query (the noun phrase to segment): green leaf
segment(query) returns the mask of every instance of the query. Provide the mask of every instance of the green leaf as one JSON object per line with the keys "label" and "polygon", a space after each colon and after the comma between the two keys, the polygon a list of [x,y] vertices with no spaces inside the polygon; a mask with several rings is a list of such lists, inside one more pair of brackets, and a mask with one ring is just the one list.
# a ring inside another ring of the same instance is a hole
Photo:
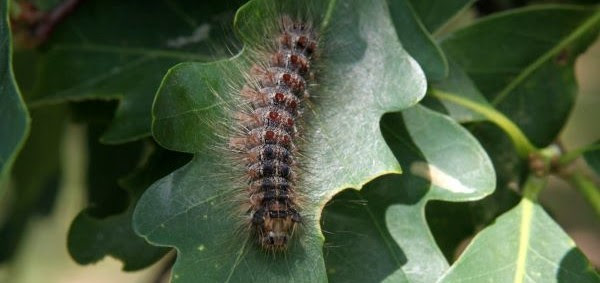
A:
{"label": "green leaf", "polygon": [[[153,134],[160,144],[171,149],[197,153],[192,162],[154,184],[141,198],[134,214],[135,231],[153,244],[176,247],[178,255],[171,278],[176,282],[232,281],[279,282],[283,281],[322,282],[327,280],[323,260],[322,237],[318,221],[323,205],[335,194],[347,187],[359,189],[363,184],[380,175],[400,172],[400,167],[379,131],[379,121],[383,113],[404,109],[416,103],[424,95],[426,82],[422,72],[416,63],[402,48],[397,38],[384,0],[370,1],[280,1],[282,11],[296,15],[301,7],[311,7],[316,30],[321,30],[319,86],[314,90],[310,107],[305,113],[303,168],[307,168],[301,190],[308,200],[302,210],[306,220],[301,232],[295,236],[285,256],[265,254],[245,232],[237,233],[244,224],[240,223],[241,214],[234,201],[245,188],[235,185],[236,170],[227,163],[227,154],[217,149],[226,147],[226,141],[220,139],[219,125],[230,122],[228,105],[237,102],[239,94],[228,91],[232,82],[241,81],[240,68],[245,67],[248,54],[244,52],[229,60],[207,64],[185,63],[172,68],[163,81],[154,104]],[[249,47],[262,40],[262,25],[272,25],[279,15],[269,12],[276,6],[274,0],[250,1],[236,15],[237,30]]]}
{"label": "green leaf", "polygon": [[576,248],[575,244],[561,228],[551,219],[540,205],[524,198],[519,205],[498,218],[494,224],[488,227],[478,234],[454,265],[449,269],[440,282],[584,282],[599,282],[600,278],[582,253]]}
{"label": "green leaf", "polygon": [[410,0],[411,3],[414,10],[418,15],[425,27],[432,33],[437,31],[455,15],[471,6],[476,0]]}
{"label": "green leaf", "polygon": [[172,66],[180,62],[194,60],[205,61],[211,58],[229,56],[226,46],[233,44],[222,27],[229,26],[233,9],[238,1],[213,1],[199,6],[197,1],[130,1],[111,0],[107,1],[86,1],[60,23],[42,50],[37,69],[37,82],[28,100],[30,104],[58,103],[67,100],[100,99],[121,99],[113,122],[101,139],[108,143],[122,143],[150,135],[151,107],[154,94],[163,75]]}
{"label": "green leaf", "polygon": [[553,141],[562,127],[572,107],[576,91],[576,82],[574,76],[573,65],[576,59],[596,37],[600,24],[600,12],[594,8],[563,5],[530,6],[529,7],[496,14],[483,19],[468,27],[457,31],[444,40],[442,44],[444,51],[462,67],[492,104],[514,121],[536,146],[544,146]]}
{"label": "green leaf", "polygon": [[143,166],[127,177],[121,180],[120,185],[127,190],[129,202],[126,210],[101,217],[97,214],[98,207],[93,206],[84,210],[73,220],[68,236],[67,246],[72,257],[80,264],[87,264],[95,262],[110,254],[123,262],[123,270],[132,271],[147,267],[163,257],[170,249],[151,246],[142,238],[135,234],[132,228],[132,217],[135,205],[142,194],[152,183],[183,164],[189,160],[187,156],[166,151],[159,148],[152,148],[152,152]]}
{"label": "green leaf", "polygon": [[493,193],[480,200],[471,202],[455,202],[433,201],[426,206],[426,214],[429,225],[438,245],[449,262],[455,262],[458,253],[464,249],[461,244],[475,233],[493,222],[496,217],[517,205],[521,199],[521,195],[517,192],[516,187],[522,183],[522,172],[528,166],[518,155],[511,141],[500,129],[489,123],[481,123],[471,128],[471,132],[481,144],[493,163],[496,174],[496,188]]}
{"label": "green leaf", "polygon": [[433,39],[414,11],[409,0],[387,0],[391,14],[391,17],[396,28],[397,33],[403,46],[419,63],[426,74],[428,80],[440,80],[447,76],[448,68],[448,63],[441,49]]}
{"label": "green leaf", "polygon": [[334,198],[326,208],[322,220],[323,230],[327,231],[326,252],[326,261],[329,278],[334,282],[376,282],[386,278],[390,281],[398,280],[403,274],[409,282],[434,282],[449,266],[437,247],[425,219],[425,206],[429,200],[462,201],[479,199],[491,193],[495,185],[495,176],[491,162],[478,142],[462,126],[445,116],[418,105],[398,113],[385,116],[382,123],[383,132],[396,157],[405,168],[410,168],[410,172],[400,176],[391,175],[380,178],[370,183],[361,191],[346,191]]}
{"label": "green leaf", "polygon": [[0,194],[3,193],[3,189],[7,182],[9,177],[11,168],[20,149],[22,148],[24,141],[28,134],[30,121],[28,113],[15,80],[12,68],[12,43],[9,24],[8,11],[8,0],[2,0],[2,5],[0,5],[0,13],[2,18],[0,21],[0,138]]}
{"label": "green leaf", "polygon": [[[470,201],[480,199],[493,192],[495,185],[495,174],[488,156],[476,140],[469,135],[467,131],[456,125],[451,123],[449,118],[438,114],[438,116],[415,109],[413,113],[409,112],[403,113],[408,132],[427,162],[428,169],[427,173],[432,182],[409,180],[403,187],[408,189],[413,188],[420,183],[423,196],[411,205],[401,203],[391,206],[386,213],[386,222],[389,230],[395,240],[403,247],[407,257],[412,260],[402,267],[410,281],[428,282],[439,277],[447,265],[434,242],[425,221],[425,206],[428,200],[459,201]],[[413,158],[400,163],[410,165],[412,175],[423,174],[422,170]],[[463,136],[459,141],[458,136]],[[447,135],[446,139],[441,138]]]}

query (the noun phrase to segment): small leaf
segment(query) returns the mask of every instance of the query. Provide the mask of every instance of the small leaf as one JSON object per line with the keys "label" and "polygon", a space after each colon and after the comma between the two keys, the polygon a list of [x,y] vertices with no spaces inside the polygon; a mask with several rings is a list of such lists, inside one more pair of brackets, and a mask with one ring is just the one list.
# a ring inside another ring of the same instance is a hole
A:
{"label": "small leaf", "polygon": [[418,15],[425,27],[432,33],[436,32],[439,29],[453,17],[461,11],[466,9],[473,4],[476,0],[410,0],[411,3],[414,10]]}
{"label": "small leaf", "polygon": [[443,40],[442,46],[445,52],[463,68],[490,102],[518,125],[535,145],[544,146],[553,141],[564,124],[573,104],[576,93],[576,82],[574,76],[573,65],[576,59],[596,37],[600,24],[600,12],[595,8],[561,5],[530,6],[529,7],[496,14],[483,19],[468,27],[457,31]]}
{"label": "small leaf", "polygon": [[409,0],[387,0],[391,14],[392,19],[398,35],[403,46],[419,63],[426,74],[428,80],[439,80],[445,78],[448,72],[448,63],[441,49],[433,39],[413,9]]}
{"label": "small leaf", "polygon": [[[87,264],[95,262],[109,254],[123,262],[123,270],[130,271],[144,268],[160,259],[169,249],[150,246],[143,238],[136,235],[132,228],[132,215],[138,199],[148,186],[174,169],[184,164],[190,158],[186,156],[155,148],[143,166],[124,179],[119,183],[128,191],[129,203],[126,210],[99,217],[97,210],[105,207],[93,206],[82,211],[73,221],[69,231],[67,243],[70,255],[80,264]],[[108,158],[115,158],[113,155]]]}
{"label": "small leaf", "polygon": [[524,198],[519,205],[498,218],[495,223],[479,233],[456,262],[443,277],[440,282],[536,282],[599,282],[600,278],[594,269],[568,236],[546,213],[540,205]]}
{"label": "small leaf", "polygon": [[437,247],[428,227],[425,217],[425,206],[429,200],[462,201],[479,199],[491,193],[495,185],[495,177],[492,165],[484,150],[470,134],[458,124],[449,118],[418,105],[397,114],[385,115],[382,124],[383,132],[396,157],[405,168],[410,168],[410,172],[400,176],[396,175],[385,176],[370,183],[360,192],[346,191],[334,198],[326,208],[322,219],[323,229],[327,231],[326,252],[326,261],[329,278],[334,282],[357,282],[390,280],[405,276],[409,282],[434,282],[449,266]]}
{"label": "small leaf", "polygon": [[521,195],[517,192],[516,187],[522,183],[522,171],[528,166],[517,154],[509,138],[497,127],[489,123],[481,123],[471,127],[471,132],[481,144],[493,163],[497,179],[496,188],[493,193],[480,200],[471,202],[454,202],[432,201],[426,207],[426,214],[428,223],[437,243],[449,262],[454,262],[457,256],[462,250],[461,244],[476,232],[493,222],[496,217],[517,205],[521,199]]}
{"label": "small leaf", "polygon": [[19,151],[21,149],[28,134],[30,121],[29,116],[13,74],[12,63],[12,41],[10,31],[8,13],[8,4],[9,0],[1,0],[0,11],[0,45],[0,194],[4,193],[4,188],[8,181],[11,168]]}
{"label": "small leaf", "polygon": [[[427,161],[428,175],[431,179],[431,183],[421,181],[407,180],[406,188],[414,188],[416,184],[421,184],[424,196],[412,205],[396,204],[390,207],[386,213],[386,222],[389,230],[395,240],[400,244],[410,261],[402,268],[410,281],[428,282],[432,279],[439,277],[447,265],[434,242],[424,218],[426,201],[431,200],[456,201],[470,201],[480,199],[493,192],[495,185],[495,173],[489,158],[477,141],[464,129],[447,117],[437,114],[428,113],[423,109],[414,108],[403,113],[408,133]],[[413,158],[400,164],[411,164],[411,174],[421,177],[423,173]],[[458,141],[459,136],[464,137]],[[430,251],[424,253],[424,249]],[[446,136],[447,140],[441,139]]]}
{"label": "small leaf", "polygon": [[[333,195],[347,187],[358,189],[369,180],[387,173],[400,173],[399,165],[385,142],[379,129],[379,121],[383,113],[401,110],[414,104],[424,96],[426,82],[422,72],[416,63],[402,48],[397,38],[384,0],[370,1],[355,0],[343,1],[278,1],[290,13],[299,13],[293,8],[314,6],[315,29],[321,30],[322,72],[317,74],[320,87],[316,88],[310,111],[306,111],[304,168],[310,168],[305,187],[299,188],[309,199],[302,210],[306,220],[301,234],[295,237],[285,257],[266,255],[246,233],[236,233],[243,224],[239,223],[234,200],[239,193],[231,190],[236,187],[231,179],[234,170],[228,166],[223,153],[213,148],[225,146],[214,142],[220,133],[215,131],[215,125],[227,121],[227,104],[237,99],[238,94],[227,91],[229,83],[242,80],[240,65],[244,66],[247,54],[242,53],[231,59],[207,64],[185,63],[172,68],[164,79],[154,104],[153,134],[160,144],[171,149],[196,153],[195,158],[189,164],[157,182],[143,194],[134,214],[135,231],[156,245],[175,246],[179,253],[171,276],[174,282],[232,281],[279,282],[293,280],[304,282],[322,282],[327,280],[323,260],[322,237],[318,222],[322,207]],[[261,41],[262,25],[270,25],[280,16],[268,12],[277,6],[273,0],[251,1],[238,11],[236,24],[237,30],[247,44]]]}
{"label": "small leaf", "polygon": [[57,25],[50,39],[41,50],[37,70],[37,83],[28,99],[29,104],[57,103],[67,100],[98,99],[121,99],[113,122],[101,139],[108,143],[122,143],[150,135],[151,108],[153,97],[161,78],[170,67],[180,62],[193,60],[206,61],[215,57],[229,56],[226,46],[233,44],[222,27],[229,26],[233,10],[240,1],[214,1],[199,6],[197,1],[130,1],[110,0],[106,1],[87,1],[80,4],[73,12]]}

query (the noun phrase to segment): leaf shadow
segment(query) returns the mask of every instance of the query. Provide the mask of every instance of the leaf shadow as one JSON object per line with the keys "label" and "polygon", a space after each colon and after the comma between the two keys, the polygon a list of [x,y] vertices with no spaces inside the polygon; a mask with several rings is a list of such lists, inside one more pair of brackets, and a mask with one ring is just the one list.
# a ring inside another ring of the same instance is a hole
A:
{"label": "leaf shadow", "polygon": [[584,254],[577,248],[573,247],[563,256],[557,269],[557,275],[556,273],[557,282],[561,283],[576,282],[597,282],[596,280],[600,279],[600,277],[595,273],[593,268],[586,258]]}

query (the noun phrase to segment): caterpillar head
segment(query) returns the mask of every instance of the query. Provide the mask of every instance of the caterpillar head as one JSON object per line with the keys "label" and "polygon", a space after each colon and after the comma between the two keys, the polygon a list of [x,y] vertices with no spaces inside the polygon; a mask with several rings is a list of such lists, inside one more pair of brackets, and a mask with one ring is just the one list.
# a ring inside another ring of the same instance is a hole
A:
{"label": "caterpillar head", "polygon": [[267,250],[286,250],[288,242],[291,237],[291,234],[295,224],[292,220],[290,216],[279,218],[272,218],[267,216],[266,218],[260,234],[261,238],[260,239],[261,245]]}

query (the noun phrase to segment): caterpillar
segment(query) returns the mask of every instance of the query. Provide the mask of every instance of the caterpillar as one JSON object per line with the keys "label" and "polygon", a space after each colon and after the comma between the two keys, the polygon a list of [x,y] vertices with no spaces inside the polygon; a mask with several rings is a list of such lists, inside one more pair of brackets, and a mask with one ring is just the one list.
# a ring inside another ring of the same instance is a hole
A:
{"label": "caterpillar", "polygon": [[303,106],[309,97],[309,85],[314,82],[314,73],[310,67],[317,56],[318,35],[308,22],[294,19],[286,15],[279,18],[278,34],[269,38],[271,47],[256,51],[258,60],[250,68],[246,80],[239,93],[242,103],[247,106],[235,110],[234,119],[240,130],[229,138],[228,145],[238,155],[244,166],[247,183],[245,190],[247,204],[246,217],[259,245],[264,249],[270,251],[285,251],[294,232],[303,219],[298,188],[299,173],[298,156],[298,137],[302,131],[302,122]]}

